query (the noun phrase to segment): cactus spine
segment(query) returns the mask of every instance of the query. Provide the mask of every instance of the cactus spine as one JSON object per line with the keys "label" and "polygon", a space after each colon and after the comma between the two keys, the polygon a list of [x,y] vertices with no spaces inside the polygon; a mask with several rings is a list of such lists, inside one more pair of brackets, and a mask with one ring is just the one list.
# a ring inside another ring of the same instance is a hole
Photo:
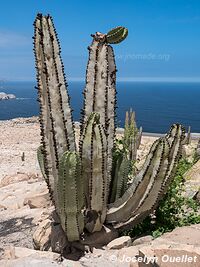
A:
{"label": "cactus spine", "polygon": [[38,160],[44,177],[49,189],[56,211],[60,218],[61,225],[69,241],[81,240],[81,235],[86,231],[93,232],[101,230],[103,224],[108,224],[118,229],[130,227],[136,224],[149,214],[157,205],[172,178],[184,138],[184,131],[180,125],[173,125],[169,133],[163,138],[158,139],[153,145],[140,172],[134,177],[131,185],[128,184],[128,177],[131,160],[136,159],[136,152],[141,140],[141,131],[136,130],[135,117],[133,112],[128,113],[125,128],[125,133],[122,152],[114,156],[115,140],[116,76],[116,69],[113,49],[108,43],[119,43],[127,37],[128,30],[123,27],[118,27],[105,34],[97,32],[93,37],[93,41],[89,49],[89,59],[87,67],[86,80],[79,146],[79,150],[76,146],[74,131],[74,126],[62,61],[60,55],[60,47],[51,16],[37,15],[34,25],[35,29],[34,44],[36,63],[38,87],[38,96],[40,107],[41,146],[38,150]]}

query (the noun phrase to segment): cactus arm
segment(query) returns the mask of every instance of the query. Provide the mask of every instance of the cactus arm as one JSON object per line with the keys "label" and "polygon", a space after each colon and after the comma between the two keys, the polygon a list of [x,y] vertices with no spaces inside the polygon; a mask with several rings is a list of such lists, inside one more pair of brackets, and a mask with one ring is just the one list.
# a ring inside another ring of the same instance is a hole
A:
{"label": "cactus arm", "polygon": [[118,154],[114,155],[113,158],[113,165],[112,176],[112,180],[110,186],[111,189],[110,190],[109,203],[113,203],[116,199],[116,193],[118,185],[118,179],[121,178],[118,174],[119,174],[119,169],[121,165],[123,158],[123,154],[122,152],[118,152]]}
{"label": "cactus arm", "polygon": [[[117,204],[120,203],[121,205],[117,207],[115,203],[113,203],[113,207],[108,210],[106,219],[108,223],[110,222],[114,222],[127,221],[128,217],[132,215],[131,214],[138,206],[140,202],[141,196],[144,196],[149,190],[159,170],[159,168],[161,160],[161,156],[163,152],[163,144],[159,139],[154,149],[149,153],[152,153],[150,164],[144,164],[148,167],[141,171],[145,174],[141,175],[142,172],[139,173],[139,176],[142,178],[136,187],[134,182],[133,187],[128,189],[127,191],[118,202]],[[121,200],[126,199],[126,201],[121,202],[123,201]],[[135,189],[133,190],[131,192],[131,189]],[[148,158],[147,161],[148,163]]]}
{"label": "cactus arm", "polygon": [[45,172],[45,160],[43,152],[43,147],[42,145],[38,147],[37,152],[37,158],[40,168],[42,174],[49,188],[49,181],[47,176]]}
{"label": "cactus arm", "polygon": [[166,150],[165,151],[162,158],[163,158],[162,163],[160,167],[160,172],[157,176],[156,180],[153,185],[150,192],[147,196],[143,201],[138,209],[133,213],[131,218],[126,222],[116,223],[114,226],[115,228],[120,230],[129,229],[134,225],[139,223],[156,208],[162,198],[166,192],[167,188],[168,188],[169,184],[174,176],[178,159],[180,155],[181,151],[182,144],[184,140],[184,130],[181,125],[176,124],[172,126],[170,131],[168,135],[164,138]]}
{"label": "cactus arm", "polygon": [[[114,145],[115,131],[115,120],[116,112],[115,114],[116,102],[116,68],[113,50],[111,46],[107,44],[107,36],[103,34],[97,32],[93,37],[93,41],[91,46],[89,48],[89,58],[86,75],[86,86],[84,92],[85,99],[84,102],[84,106],[82,112],[82,117],[81,134],[82,134],[84,125],[92,112],[96,112],[100,114],[100,122],[105,130],[107,146],[106,152],[107,156],[106,164],[107,172],[107,190],[109,190],[109,186],[111,181],[112,159],[112,153]],[[108,38],[115,38],[117,42],[121,41],[125,38],[124,33],[125,28],[121,27],[119,31],[115,29],[109,33]]]}
{"label": "cactus arm", "polygon": [[[42,20],[43,32],[44,52],[44,56],[47,74],[47,79],[49,90],[49,94],[51,101],[51,109],[52,115],[55,134],[55,140],[58,157],[59,158],[64,152],[70,148],[69,144],[68,135],[64,118],[64,112],[62,102],[62,97],[60,89],[64,85],[58,74],[58,68],[62,68],[61,63],[57,67],[57,58],[59,55],[59,50],[57,50],[57,46],[55,47],[56,40],[54,38],[51,32],[55,30],[51,27],[53,26],[49,24],[50,18],[48,17],[44,17],[43,15]],[[75,149],[75,140],[73,140],[73,146]]]}
{"label": "cactus arm", "polygon": [[120,198],[123,194],[125,191],[123,190],[127,188],[126,187],[128,180],[128,175],[130,171],[130,162],[127,158],[126,155],[124,156],[119,168],[118,177],[119,175],[118,180],[116,192],[116,199]]}
{"label": "cactus arm", "polygon": [[82,165],[82,178],[84,182],[85,186],[84,188],[85,192],[86,203],[87,207],[90,207],[90,193],[92,186],[92,160],[91,162],[92,154],[92,141],[91,143],[92,136],[92,132],[93,126],[96,121],[96,114],[92,113],[85,125],[84,130],[83,128],[83,133],[80,140],[80,144],[79,151],[81,159]]}
{"label": "cactus arm", "polygon": [[121,42],[127,37],[128,33],[128,29],[124,27],[120,26],[118,27],[117,27],[108,32],[106,36],[106,41],[111,44],[116,44]]}
{"label": "cactus arm", "polygon": [[112,208],[119,208],[123,203],[127,202],[130,197],[134,197],[133,196],[137,188],[141,182],[143,178],[149,167],[150,166],[154,156],[154,154],[157,148],[159,140],[156,140],[153,144],[143,166],[143,167],[139,173],[135,176],[131,185],[127,190],[125,194],[119,199],[114,202],[115,203],[110,203],[108,206],[108,210],[110,210]]}
{"label": "cactus arm", "polygon": [[[60,55],[60,49],[56,33],[50,16],[43,16],[39,13],[34,24],[35,28],[34,45],[38,84],[38,93],[40,105],[40,119],[43,151],[46,180],[55,205],[57,210],[57,203],[58,197],[57,193],[58,175],[58,170],[59,160],[63,153],[68,150],[75,151],[75,139],[72,119],[71,116],[71,110],[69,104],[69,98],[66,90],[66,86],[62,63]],[[65,104],[65,112],[63,106]]]}
{"label": "cactus arm", "polygon": [[142,138],[142,134],[143,130],[141,126],[139,129],[137,140],[137,149],[139,149],[141,142]]}
{"label": "cactus arm", "polygon": [[82,165],[82,178],[86,184],[85,191],[86,200],[87,206],[87,217],[91,217],[86,225],[87,230],[91,232],[96,231],[100,231],[104,222],[106,214],[106,194],[107,190],[106,185],[106,156],[105,158],[106,143],[104,131],[99,122],[100,121],[99,114],[95,113],[92,113],[84,130],[83,135],[82,144],[80,148],[81,157]]}
{"label": "cactus arm", "polygon": [[112,158],[113,150],[115,145],[114,140],[115,140],[116,118],[116,101],[117,103],[116,94],[116,72],[117,72],[114,55],[114,52],[111,46],[108,46],[108,79],[107,83],[108,83],[106,94],[106,117],[105,128],[107,139],[107,153],[106,151],[107,157],[107,176],[108,174],[107,187],[109,191],[111,179],[112,163]]}
{"label": "cactus arm", "polygon": [[[100,114],[100,122],[105,131],[106,137],[106,152],[107,156],[106,163],[106,187],[109,191],[110,180],[111,182],[112,158],[112,151],[114,146],[115,130],[115,122],[116,90],[115,86],[116,78],[116,68],[114,59],[114,55],[113,51],[111,47],[105,43],[105,35],[98,33],[94,36],[92,44],[89,48],[89,58],[86,75],[86,86],[84,92],[85,99],[84,102],[84,107],[82,112],[83,116],[82,118],[81,133],[82,135],[84,126],[92,112],[96,112]],[[108,197],[108,191],[105,195]]]}
{"label": "cactus arm", "polygon": [[44,160],[44,172],[45,170],[47,184],[49,185],[49,190],[51,195],[56,192],[54,189],[55,185],[54,180],[57,176],[57,170],[56,166],[58,163],[57,153],[55,145],[55,136],[51,112],[51,107],[49,103],[50,102],[49,95],[49,90],[47,81],[45,60],[44,59],[44,48],[43,37],[42,24],[41,20],[42,16],[38,15],[34,23],[35,30],[34,37],[34,49],[36,64],[37,73],[38,93],[38,99],[40,103],[40,119],[41,137],[42,137],[41,141],[43,150]]}
{"label": "cactus arm", "polygon": [[93,112],[93,108],[94,104],[93,105],[94,99],[94,92],[96,73],[96,62],[98,54],[98,48],[99,44],[97,40],[93,39],[92,45],[88,47],[89,53],[89,58],[86,71],[86,85],[83,93],[84,97],[84,105],[82,110],[81,129],[81,133],[82,133],[84,125],[88,119],[89,115]]}
{"label": "cactus arm", "polygon": [[[93,178],[94,176],[92,184],[91,204],[91,209],[93,210],[97,210],[99,215],[99,222],[97,221],[93,230],[93,232],[98,231],[100,231],[105,220],[106,214],[106,196],[107,198],[106,191],[106,183],[105,185],[106,180],[105,165],[104,167],[105,161],[105,146],[103,143],[102,135],[103,129],[102,129],[99,124],[96,128],[94,125],[92,135],[94,135],[93,142]],[[103,167],[99,168],[99,165]],[[100,143],[101,141],[101,145],[99,145]]]}
{"label": "cactus arm", "polygon": [[131,110],[126,112],[125,123],[124,136],[123,141],[124,139],[124,145],[125,149],[127,149],[129,153],[129,159],[133,161],[135,161],[137,157],[137,150],[139,147],[141,142],[142,130],[143,129],[138,130],[137,127],[135,119],[135,112]]}
{"label": "cactus arm", "polygon": [[95,83],[94,92],[93,107],[93,111],[94,111],[100,114],[100,119],[101,123],[105,128],[106,124],[107,108],[108,103],[107,97],[108,75],[108,46],[105,44],[99,43],[98,46],[97,50],[96,67]]}
{"label": "cactus arm", "polygon": [[141,214],[144,212],[148,212],[150,211],[158,196],[158,193],[161,189],[163,182],[165,176],[168,170],[169,164],[168,166],[169,161],[169,157],[168,159],[169,153],[169,145],[167,141],[168,140],[162,139],[163,145],[163,149],[160,162],[159,171],[156,176],[155,179],[152,184],[149,184],[149,190],[147,190],[147,193],[142,196],[139,204],[137,208],[132,214],[132,216],[138,215],[136,214]]}
{"label": "cactus arm", "polygon": [[75,241],[80,239],[80,235],[83,233],[84,224],[84,220],[83,216],[82,211],[84,204],[84,199],[83,186],[81,176],[80,160],[76,153],[67,151],[62,155],[59,165],[59,177],[57,189],[58,189],[58,212],[61,222],[62,227],[66,234],[69,241]]}
{"label": "cactus arm", "polygon": [[130,154],[130,159],[135,161],[137,156],[137,143],[138,131],[135,120],[135,112],[131,111],[130,114],[130,136],[131,140],[130,145],[130,150],[129,148],[130,152],[129,152]]}
{"label": "cactus arm", "polygon": [[170,146],[169,161],[170,164],[164,181],[162,186],[163,188],[163,194],[165,194],[168,188],[168,187],[172,180],[175,174],[176,170],[176,166],[181,154],[182,148],[185,138],[185,131],[182,126],[178,124],[174,124],[171,128],[169,134],[166,135],[166,138]]}
{"label": "cactus arm", "polygon": [[47,18],[48,26],[52,44],[52,49],[54,52],[54,61],[57,80],[57,81],[59,85],[59,90],[61,105],[62,108],[63,106],[63,117],[65,130],[65,134],[67,135],[68,144],[70,152],[71,151],[76,151],[75,143],[75,139],[74,124],[72,117],[72,111],[70,105],[70,96],[69,98],[67,87],[68,87],[65,76],[64,71],[64,66],[60,55],[61,53],[61,49],[59,43],[59,42],[52,18],[49,15]]}
{"label": "cactus arm", "polygon": [[188,129],[187,136],[186,141],[187,139],[186,143],[188,146],[191,142],[191,126],[189,126]]}
{"label": "cactus arm", "polygon": [[112,203],[116,200],[120,198],[126,190],[127,188],[128,179],[128,175],[130,171],[130,161],[128,160],[126,155],[124,155],[124,156],[120,154],[117,158],[115,163],[113,177],[111,185],[112,191],[111,189],[110,203]]}

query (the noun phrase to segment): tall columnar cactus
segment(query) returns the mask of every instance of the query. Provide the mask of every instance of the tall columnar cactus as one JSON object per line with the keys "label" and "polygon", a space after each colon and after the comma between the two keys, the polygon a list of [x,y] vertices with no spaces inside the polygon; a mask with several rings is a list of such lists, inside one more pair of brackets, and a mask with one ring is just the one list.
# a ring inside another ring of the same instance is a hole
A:
{"label": "tall columnar cactus", "polygon": [[188,127],[188,132],[187,132],[185,140],[185,144],[188,145],[191,143],[191,126]]}
{"label": "tall columnar cactus", "polygon": [[[181,147],[184,137],[184,131],[181,126],[177,124],[172,126],[170,132],[164,137],[157,140],[153,145],[140,172],[134,177],[131,185],[127,184],[128,178],[130,161],[133,157],[126,151],[132,149],[133,135],[125,132],[123,153],[114,155],[115,134],[116,78],[116,69],[113,50],[109,43],[115,44],[124,40],[129,32],[123,27],[118,27],[105,34],[97,32],[93,37],[93,41],[89,49],[89,58],[86,77],[86,84],[84,92],[84,106],[82,112],[81,130],[79,148],[76,147],[73,122],[62,61],[60,55],[60,48],[56,32],[51,17],[38,14],[34,24],[35,28],[34,47],[36,62],[38,89],[38,96],[40,104],[41,145],[38,151],[38,158],[43,175],[46,181],[62,227],[69,241],[81,240],[82,234],[86,231],[93,232],[101,230],[103,224],[108,224],[117,229],[130,227],[138,223],[155,209],[173,177],[177,161],[181,151]],[[135,127],[133,112],[127,126],[129,130]],[[113,161],[113,156],[119,159]]]}
{"label": "tall columnar cactus", "polygon": [[135,112],[131,110],[130,111],[129,113],[127,110],[126,115],[125,122],[124,137],[123,141],[124,143],[124,147],[128,150],[129,154],[129,159],[135,161],[137,157],[137,150],[138,150],[141,143],[142,133],[142,128],[141,126],[139,130],[137,127],[135,119]]}
{"label": "tall columnar cactus", "polygon": [[110,188],[110,197],[109,202],[113,203],[116,199],[120,198],[127,189],[128,185],[129,178],[129,174],[133,173],[133,171],[137,155],[137,150],[140,146],[142,134],[142,130],[141,126],[139,131],[137,128],[135,117],[135,113],[131,110],[126,112],[125,123],[124,135],[122,141],[121,141],[123,145],[123,149],[118,149],[116,145],[113,155],[112,181]]}

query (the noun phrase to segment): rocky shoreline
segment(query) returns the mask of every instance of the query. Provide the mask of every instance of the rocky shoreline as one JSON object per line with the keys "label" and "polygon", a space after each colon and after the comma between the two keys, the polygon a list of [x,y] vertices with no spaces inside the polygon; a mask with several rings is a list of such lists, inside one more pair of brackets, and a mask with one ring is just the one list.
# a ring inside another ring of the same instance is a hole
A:
{"label": "rocky shoreline", "polygon": [[16,99],[16,96],[13,94],[7,94],[3,92],[0,92],[0,100],[7,100],[12,99]]}
{"label": "rocky shoreline", "polygon": [[[51,252],[40,251],[34,250],[32,239],[33,234],[39,223],[42,223],[44,219],[48,221],[48,215],[51,209],[51,202],[48,195],[46,184],[42,176],[37,162],[36,151],[40,143],[40,130],[38,117],[33,117],[29,118],[20,118],[4,121],[0,121],[0,160],[1,164],[0,173],[0,267],[27,267],[38,266],[42,267],[50,266],[54,267],[63,266],[111,266],[134,267],[155,266],[150,260],[147,264],[137,259],[150,258],[155,255],[158,259],[157,266],[163,267],[168,266],[176,267],[189,266],[196,267],[200,266],[200,225],[194,225],[175,229],[173,232],[165,234],[161,237],[154,240],[152,236],[145,236],[135,239],[125,236],[113,240],[106,246],[99,248],[94,248],[92,252],[87,253],[77,260],[68,259],[64,259],[58,254]],[[140,168],[150,147],[157,137],[153,136],[143,136],[141,145],[138,154],[138,158],[137,167]],[[164,255],[180,257],[184,254],[192,258],[193,262],[182,262],[170,264],[162,261]],[[193,140],[184,152],[189,157],[197,144],[197,140]],[[76,123],[76,136],[79,136],[79,130],[78,123]]]}

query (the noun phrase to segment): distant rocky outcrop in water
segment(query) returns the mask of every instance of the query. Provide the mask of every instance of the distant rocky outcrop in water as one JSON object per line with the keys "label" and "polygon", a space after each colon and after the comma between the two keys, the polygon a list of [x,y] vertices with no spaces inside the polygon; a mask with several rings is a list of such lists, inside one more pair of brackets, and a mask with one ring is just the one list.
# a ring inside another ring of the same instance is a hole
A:
{"label": "distant rocky outcrop in water", "polygon": [[3,92],[0,92],[0,100],[6,100],[10,99],[14,99],[17,97],[13,94],[7,94]]}

